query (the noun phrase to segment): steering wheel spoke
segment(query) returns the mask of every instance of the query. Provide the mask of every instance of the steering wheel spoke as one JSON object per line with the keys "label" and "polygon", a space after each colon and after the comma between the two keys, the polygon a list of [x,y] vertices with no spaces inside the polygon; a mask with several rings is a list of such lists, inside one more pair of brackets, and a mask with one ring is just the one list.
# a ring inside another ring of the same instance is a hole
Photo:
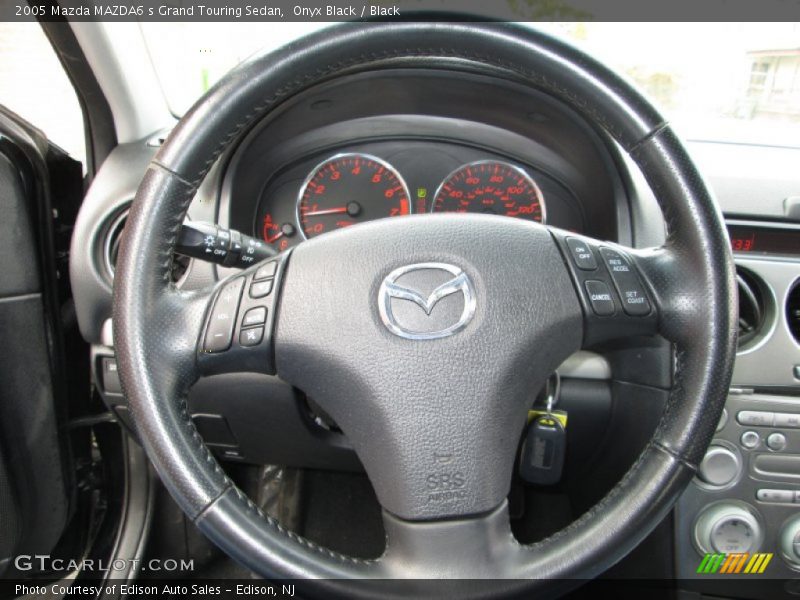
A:
{"label": "steering wheel spoke", "polygon": [[288,253],[284,253],[272,259],[266,260],[230,277],[215,288],[209,296],[206,314],[197,344],[197,362],[200,375],[240,372],[275,373],[273,339],[280,288]]}
{"label": "steering wheel spoke", "polygon": [[386,551],[380,562],[388,577],[408,578],[420,580],[449,578],[468,581],[470,586],[475,585],[475,580],[495,577],[505,569],[515,564],[514,555],[521,551],[521,547],[511,534],[507,502],[503,501],[498,507],[487,513],[445,520],[429,521],[410,521],[401,519],[389,513],[384,512],[384,525],[387,537]]}
{"label": "steering wheel spoke", "polygon": [[584,332],[583,347],[590,347],[600,343],[631,336],[658,333],[660,308],[658,300],[659,296],[651,281],[643,275],[642,262],[648,260],[645,254],[610,243],[553,229],[552,232],[563,255],[583,310],[584,318]]}

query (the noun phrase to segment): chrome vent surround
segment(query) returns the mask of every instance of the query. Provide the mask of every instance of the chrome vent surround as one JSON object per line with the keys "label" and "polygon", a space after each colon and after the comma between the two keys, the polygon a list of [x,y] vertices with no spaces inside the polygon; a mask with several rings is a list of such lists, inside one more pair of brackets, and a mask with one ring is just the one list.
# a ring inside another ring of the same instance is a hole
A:
{"label": "chrome vent surround", "polygon": [[738,342],[740,351],[750,347],[764,330],[767,319],[768,308],[766,304],[763,284],[759,278],[746,269],[737,266],[737,283],[739,299],[739,338]]}
{"label": "chrome vent surround", "polygon": [[103,251],[103,256],[105,267],[109,276],[113,279],[117,259],[121,240],[125,225],[129,212],[129,208],[124,208],[113,220],[106,231],[105,240]]}

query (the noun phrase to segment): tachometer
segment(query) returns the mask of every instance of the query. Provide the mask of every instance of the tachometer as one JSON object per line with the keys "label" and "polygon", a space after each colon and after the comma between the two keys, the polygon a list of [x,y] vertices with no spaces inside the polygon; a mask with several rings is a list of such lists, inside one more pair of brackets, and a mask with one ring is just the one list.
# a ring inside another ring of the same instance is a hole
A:
{"label": "tachometer", "polygon": [[301,188],[297,204],[297,220],[305,237],[310,238],[332,230],[375,219],[409,214],[411,210],[408,188],[399,173],[389,163],[370,155],[354,153],[333,156],[320,164],[309,174]]}
{"label": "tachometer", "polygon": [[431,212],[487,213],[527,219],[543,223],[546,215],[544,199],[540,190],[532,178],[523,169],[508,163],[490,160],[470,163],[458,168],[443,181],[436,193]]}

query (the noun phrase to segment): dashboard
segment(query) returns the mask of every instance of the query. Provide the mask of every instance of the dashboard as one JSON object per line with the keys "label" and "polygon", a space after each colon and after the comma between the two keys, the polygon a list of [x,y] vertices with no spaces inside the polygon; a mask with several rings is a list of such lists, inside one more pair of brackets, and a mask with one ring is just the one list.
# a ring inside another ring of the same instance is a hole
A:
{"label": "dashboard", "polygon": [[[338,229],[377,219],[438,212],[482,212],[529,220],[634,247],[657,245],[664,241],[664,221],[652,192],[614,144],[573,113],[539,93],[507,79],[434,68],[425,72],[394,68],[331,80],[280,104],[214,165],[189,208],[189,217],[255,236],[279,251]],[[696,570],[704,554],[726,545],[736,551],[790,553],[769,567],[780,576],[794,576],[800,569],[800,553],[790,554],[800,536],[800,520],[794,517],[800,492],[800,225],[787,216],[783,202],[800,189],[796,169],[799,150],[694,142],[689,148],[717,194],[728,225],[740,278],[740,322],[743,328],[729,402],[706,462],[677,505],[670,543],[659,545],[650,564],[670,564],[683,580],[698,579],[701,592],[719,593],[718,579],[698,577]],[[632,349],[602,348],[562,366],[563,396],[578,443],[568,445],[575,491],[587,492],[586,505],[603,495],[597,474],[620,477],[637,455],[621,455],[611,441],[646,439],[648,415],[667,399],[672,363],[670,350],[649,340]],[[312,400],[276,380],[256,375],[232,380],[222,376],[202,379],[192,390],[188,405],[209,447],[223,459],[234,462],[285,464],[324,469],[357,470],[361,467],[346,439],[314,409]],[[113,259],[109,256],[143,172],[164,135],[118,147],[103,166],[85,200],[73,242],[72,281],[81,332],[92,343],[95,378],[106,403],[125,421],[125,400],[113,383],[114,353],[110,330]],[[206,286],[228,275],[228,270],[193,260],[176,279],[183,289]],[[615,460],[614,466],[594,461],[605,449]],[[672,544],[675,556],[657,555]]]}

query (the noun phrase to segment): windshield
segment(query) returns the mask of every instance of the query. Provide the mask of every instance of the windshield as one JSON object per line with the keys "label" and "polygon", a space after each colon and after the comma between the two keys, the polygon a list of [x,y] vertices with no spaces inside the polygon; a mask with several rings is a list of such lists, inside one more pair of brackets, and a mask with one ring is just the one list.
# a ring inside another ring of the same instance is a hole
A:
{"label": "windshield", "polygon": [[[800,147],[800,23],[590,23],[570,22],[566,23],[537,23],[532,26],[567,40],[629,78],[652,100],[682,134],[688,139]],[[178,116],[184,113],[200,95],[227,71],[256,51],[275,48],[327,25],[326,23],[140,23],[171,109]]]}

